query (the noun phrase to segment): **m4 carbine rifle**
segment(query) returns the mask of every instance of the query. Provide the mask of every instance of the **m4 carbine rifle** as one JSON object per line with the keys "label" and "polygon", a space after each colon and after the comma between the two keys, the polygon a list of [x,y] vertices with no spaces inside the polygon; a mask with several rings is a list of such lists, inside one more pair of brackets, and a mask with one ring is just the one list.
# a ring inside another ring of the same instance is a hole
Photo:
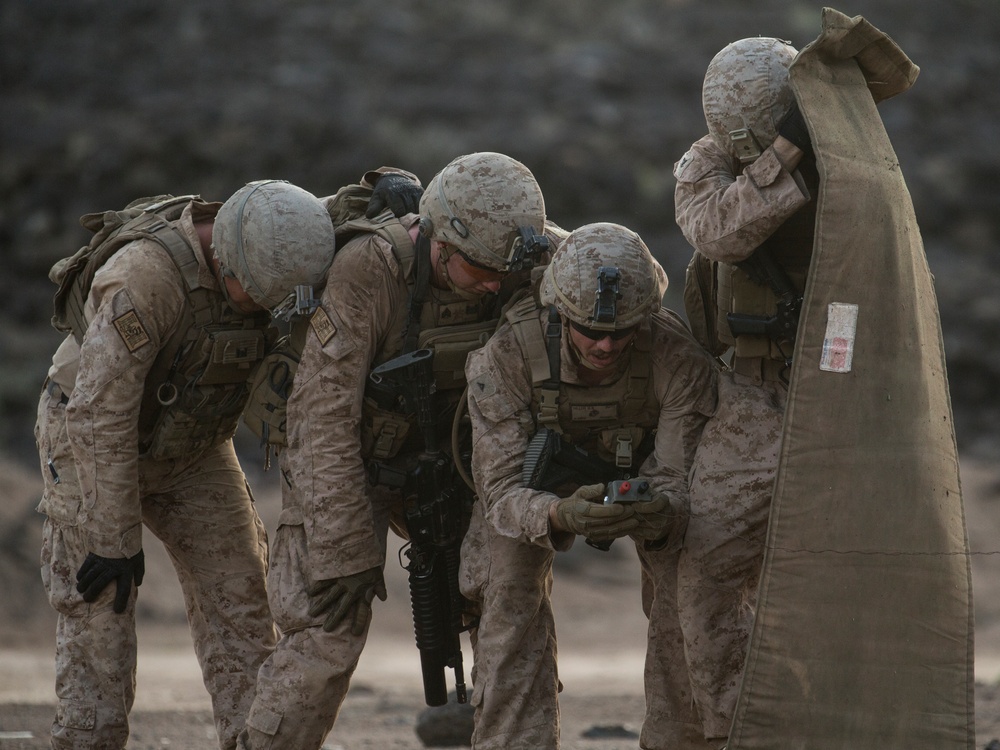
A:
{"label": "m4 carbine rifle", "polygon": [[417,648],[420,654],[425,700],[428,706],[443,706],[449,700],[444,670],[451,667],[455,672],[456,694],[459,704],[467,701],[460,636],[464,627],[462,618],[465,603],[458,586],[459,555],[463,532],[462,493],[465,485],[458,476],[451,458],[438,447],[434,406],[433,352],[427,348],[397,357],[375,368],[369,377],[382,389],[394,393],[408,411],[416,414],[425,447],[403,483],[405,520],[410,539],[405,551]]}
{"label": "m4 carbine rifle", "polygon": [[803,296],[795,287],[784,270],[775,260],[767,246],[760,246],[748,258],[735,264],[747,273],[755,283],[770,287],[777,298],[777,309],[775,315],[768,317],[734,313],[727,313],[727,320],[731,332],[734,336],[743,335],[764,335],[776,342],[794,342],[796,335]]}

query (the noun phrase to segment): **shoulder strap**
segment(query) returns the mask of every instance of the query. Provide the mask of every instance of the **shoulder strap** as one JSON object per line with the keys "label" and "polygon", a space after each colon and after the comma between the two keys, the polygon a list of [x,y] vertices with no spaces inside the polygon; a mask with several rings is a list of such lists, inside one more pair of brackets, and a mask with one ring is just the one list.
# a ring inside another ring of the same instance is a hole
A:
{"label": "shoulder strap", "polygon": [[[122,211],[111,211],[83,216],[80,221],[83,226],[96,233],[89,244],[73,255],[56,263],[50,271],[49,278],[60,285],[53,299],[54,309],[52,324],[58,330],[72,332],[78,341],[82,341],[86,326],[84,306],[97,271],[124,245],[141,238],[153,239],[166,248],[176,263],[178,256],[193,260],[187,241],[179,235],[169,222],[176,221],[189,201],[198,200],[198,195],[182,196],[162,196],[134,201]],[[178,265],[187,282],[191,273]],[[197,279],[197,265],[192,278]]]}
{"label": "shoulder strap", "polygon": [[431,268],[430,259],[430,242],[423,234],[419,234],[414,251],[414,265],[413,282],[408,303],[408,314],[403,333],[403,354],[411,353],[417,349],[421,326],[421,320],[423,307],[430,285]]}
{"label": "shoulder strap", "polygon": [[551,377],[550,363],[543,331],[538,319],[539,308],[532,297],[528,296],[520,300],[506,311],[505,315],[511,326],[530,371],[533,384]]}
{"label": "shoulder strap", "polygon": [[555,306],[548,306],[547,322],[542,325],[538,314],[540,309],[532,296],[526,296],[507,310],[506,316],[511,326],[531,375],[533,388],[538,402],[538,427],[544,426],[561,433],[558,411],[560,388],[562,322]]}

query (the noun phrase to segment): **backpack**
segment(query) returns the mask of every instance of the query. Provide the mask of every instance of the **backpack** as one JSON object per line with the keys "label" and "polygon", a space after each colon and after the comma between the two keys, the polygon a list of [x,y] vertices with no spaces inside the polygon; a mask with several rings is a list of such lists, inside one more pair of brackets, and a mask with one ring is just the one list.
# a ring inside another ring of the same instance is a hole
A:
{"label": "backpack", "polygon": [[200,198],[194,195],[178,196],[160,195],[134,200],[121,210],[86,214],[80,218],[81,225],[94,234],[89,243],[72,255],[55,263],[49,271],[49,279],[59,286],[53,298],[54,311],[51,324],[59,331],[73,333],[79,343],[82,339],[87,326],[84,314],[84,306],[97,271],[112,255],[125,245],[140,238],[152,239],[162,245],[173,257],[172,246],[180,242],[187,248],[187,242],[167,223],[177,220],[190,202]]}
{"label": "backpack", "polygon": [[716,263],[695,249],[687,267],[683,295],[684,306],[690,329],[697,341],[715,357],[722,355],[729,347],[719,339],[717,324],[717,305],[716,300],[717,290]]}

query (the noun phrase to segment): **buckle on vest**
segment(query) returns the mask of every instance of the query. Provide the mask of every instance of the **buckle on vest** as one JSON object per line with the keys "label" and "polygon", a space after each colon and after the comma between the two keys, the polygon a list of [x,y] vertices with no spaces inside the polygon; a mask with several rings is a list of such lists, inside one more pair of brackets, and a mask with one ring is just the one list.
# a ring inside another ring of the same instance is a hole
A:
{"label": "buckle on vest", "polygon": [[540,425],[546,426],[558,422],[558,412],[559,394],[557,390],[552,389],[542,388],[539,393],[539,408],[537,417]]}
{"label": "buckle on vest", "polygon": [[632,437],[630,433],[620,433],[616,438],[615,463],[618,468],[629,468],[632,464]]}
{"label": "buckle on vest", "polygon": [[386,422],[380,431],[373,449],[373,458],[381,460],[384,460],[390,457],[398,429],[397,425],[391,422]]}

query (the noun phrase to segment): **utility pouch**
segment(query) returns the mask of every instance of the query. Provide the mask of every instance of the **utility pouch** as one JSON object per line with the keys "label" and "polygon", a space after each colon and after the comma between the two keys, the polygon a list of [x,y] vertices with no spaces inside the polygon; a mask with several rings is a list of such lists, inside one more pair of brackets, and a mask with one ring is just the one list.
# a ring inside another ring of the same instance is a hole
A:
{"label": "utility pouch", "polygon": [[637,452],[645,434],[643,427],[634,426],[617,429],[609,429],[601,431],[600,438],[601,453],[611,456],[616,467],[620,469],[626,469],[632,466]]}
{"label": "utility pouch", "polygon": [[216,331],[209,330],[205,346],[207,350],[206,367],[198,381],[202,385],[211,385],[244,381],[249,377],[252,368],[262,359],[266,345],[266,338],[263,330],[247,329],[243,330],[225,329]]}
{"label": "utility pouch", "polygon": [[250,387],[250,396],[242,418],[249,430],[260,439],[262,446],[284,447],[287,443],[287,401],[299,361],[298,357],[287,345],[287,337],[279,341],[275,350],[267,355],[257,369]]}
{"label": "utility pouch", "polygon": [[393,458],[400,452],[405,444],[412,425],[409,419],[403,414],[379,407],[374,398],[366,397],[364,401],[363,417],[361,425],[361,438],[362,456],[366,459],[372,459],[383,461]]}
{"label": "utility pouch", "polygon": [[207,417],[203,411],[196,409],[186,409],[175,404],[163,410],[154,430],[152,440],[146,452],[153,460],[181,459],[196,455],[210,449],[232,437],[238,425],[240,415],[238,411],[234,414],[221,413],[211,418]]}
{"label": "utility pouch", "polygon": [[434,380],[438,391],[457,389],[462,389],[466,386],[465,367],[468,354],[481,347],[486,343],[497,327],[497,320],[486,321],[434,328],[422,331],[418,340],[418,349],[430,348],[434,351],[433,364]]}

